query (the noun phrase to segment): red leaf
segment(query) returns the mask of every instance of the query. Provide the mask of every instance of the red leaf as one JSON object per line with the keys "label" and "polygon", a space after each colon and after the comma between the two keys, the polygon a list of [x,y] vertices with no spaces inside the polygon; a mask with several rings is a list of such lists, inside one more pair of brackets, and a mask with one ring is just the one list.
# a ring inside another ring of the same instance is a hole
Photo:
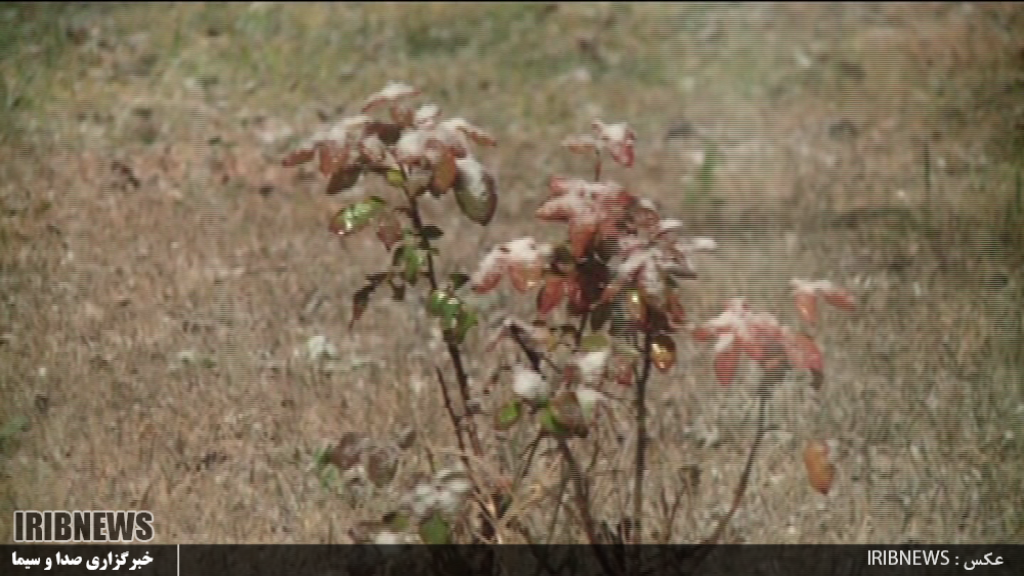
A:
{"label": "red leaf", "polygon": [[589,306],[587,302],[582,288],[576,280],[568,282],[566,289],[568,293],[569,309],[570,314],[574,316],[579,316],[589,311]]}
{"label": "red leaf", "polygon": [[325,176],[330,176],[335,172],[335,168],[345,161],[347,161],[347,148],[339,150],[337,144],[333,141],[321,141],[316,143],[315,147],[319,154],[319,171]]}
{"label": "red leaf", "polygon": [[686,321],[686,313],[684,308],[680,302],[677,294],[670,292],[666,299],[665,312],[674,330],[683,325]]}
{"label": "red leaf", "polygon": [[508,265],[508,273],[509,279],[515,289],[522,293],[532,289],[542,280],[543,270],[539,263],[529,263],[513,262]]}
{"label": "red leaf", "polygon": [[539,282],[544,268],[547,264],[547,258],[550,253],[550,246],[546,244],[538,244],[532,237],[523,237],[496,246],[485,256],[470,279],[473,290],[478,293],[486,293],[498,285],[502,274],[508,271],[516,288],[523,291]]}
{"label": "red leaf", "polygon": [[474,292],[482,294],[486,293],[492,290],[500,283],[501,277],[501,270],[495,268],[491,268],[487,270],[479,273],[471,287]]}
{"label": "red leaf", "polygon": [[581,223],[578,222],[574,223],[570,223],[569,233],[570,249],[571,254],[577,258],[581,258],[589,246],[597,229],[596,223],[591,222]]}
{"label": "red leaf", "polygon": [[282,161],[282,166],[287,167],[291,167],[311,161],[315,155],[315,151],[311,147],[306,149],[301,149],[288,154]]}
{"label": "red leaf", "polygon": [[714,365],[716,376],[720,385],[727,388],[733,381],[739,359],[739,348],[734,341],[724,350],[717,354],[714,361]]}
{"label": "red leaf", "polygon": [[384,245],[389,252],[403,237],[401,222],[392,210],[381,214],[377,224],[377,236]]}
{"label": "red leaf", "polygon": [[798,291],[794,296],[796,308],[802,320],[811,325],[817,324],[817,299],[816,294],[802,291]]}
{"label": "red leaf", "polygon": [[793,367],[800,369],[806,369],[815,372],[823,372],[823,355],[817,344],[807,335],[803,333],[797,333],[789,336],[786,342],[786,352]]}
{"label": "red leaf", "polygon": [[695,340],[701,342],[705,342],[709,341],[715,337],[715,332],[707,327],[701,326],[693,330],[692,334]]}
{"label": "red leaf", "polygon": [[545,316],[560,304],[564,300],[565,294],[565,279],[557,276],[549,276],[543,288],[538,292],[537,303],[537,311],[540,316]]}
{"label": "red leaf", "polygon": [[823,292],[823,296],[828,303],[837,308],[850,311],[855,310],[856,306],[855,299],[847,290],[838,287],[831,290],[827,290]]}

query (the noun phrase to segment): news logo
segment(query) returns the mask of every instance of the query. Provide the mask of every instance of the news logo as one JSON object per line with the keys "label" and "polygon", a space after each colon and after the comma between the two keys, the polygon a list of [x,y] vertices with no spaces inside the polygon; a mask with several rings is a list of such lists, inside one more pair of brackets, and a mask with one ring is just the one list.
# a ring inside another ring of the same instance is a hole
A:
{"label": "news logo", "polygon": [[19,543],[115,543],[148,542],[154,538],[154,517],[150,511],[14,511],[14,542]]}

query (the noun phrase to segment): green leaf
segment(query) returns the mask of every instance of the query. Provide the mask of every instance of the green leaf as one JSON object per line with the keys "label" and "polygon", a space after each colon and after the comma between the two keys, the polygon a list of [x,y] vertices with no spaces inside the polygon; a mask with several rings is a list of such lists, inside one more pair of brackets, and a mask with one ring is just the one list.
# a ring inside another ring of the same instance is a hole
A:
{"label": "green leaf", "polygon": [[331,219],[329,228],[332,232],[341,236],[346,236],[364,228],[376,219],[387,205],[386,201],[379,197],[373,196],[345,207],[338,211]]}
{"label": "green leaf", "polygon": [[471,220],[481,225],[487,225],[493,217],[497,204],[497,198],[496,185],[493,177],[483,169],[476,160],[467,157],[459,160],[459,169],[454,188],[457,203],[462,212]]}
{"label": "green leaf", "polygon": [[330,464],[330,451],[325,448],[317,448],[314,453],[314,465],[317,470],[320,470],[326,466]]}
{"label": "green leaf", "polygon": [[514,425],[518,421],[522,414],[520,401],[514,400],[505,404],[495,413],[494,428],[499,431],[503,431],[508,429]]}
{"label": "green leaf", "polygon": [[450,274],[449,278],[453,291],[457,291],[463,286],[470,280],[470,276],[466,274],[460,273],[454,273]]}
{"label": "green leaf", "polygon": [[595,352],[607,349],[610,345],[610,341],[604,333],[591,333],[586,335],[581,339],[580,346],[581,351],[586,352]]}
{"label": "green leaf", "polygon": [[391,512],[384,515],[381,521],[391,530],[397,532],[404,532],[409,529],[410,519],[408,515],[400,512]]}
{"label": "green leaf", "polygon": [[419,527],[419,533],[420,537],[425,544],[432,545],[443,545],[452,543],[450,527],[447,522],[443,519],[439,513],[435,511],[431,516],[423,521]]}
{"label": "green leaf", "polygon": [[8,441],[12,439],[18,434],[25,430],[28,424],[28,419],[25,417],[20,415],[12,418],[0,429],[0,448],[2,448]]}
{"label": "green leaf", "polygon": [[559,422],[555,413],[550,404],[542,407],[537,416],[539,424],[544,431],[553,436],[563,438],[568,437],[568,432]]}
{"label": "green leaf", "polygon": [[456,342],[461,343],[463,342],[470,329],[477,325],[478,321],[478,318],[476,313],[463,307],[457,315],[456,321],[455,332]]}
{"label": "green leaf", "polygon": [[448,296],[441,304],[441,316],[452,325],[445,327],[447,328],[454,328],[462,309],[463,304],[460,298],[449,293]]}
{"label": "green leaf", "polygon": [[403,188],[405,183],[405,178],[400,170],[388,170],[385,176],[387,182],[391,185],[398,188]]}
{"label": "green leaf", "polygon": [[427,299],[427,310],[430,315],[436,317],[442,316],[445,304],[449,298],[450,294],[447,290],[442,289],[432,290]]}
{"label": "green leaf", "polygon": [[403,277],[408,284],[415,285],[421,273],[426,266],[426,256],[422,250],[410,246],[406,246],[403,252]]}
{"label": "green leaf", "polygon": [[367,276],[368,283],[354,294],[352,300],[352,317],[349,324],[349,331],[353,328],[355,324],[364,313],[369,304],[370,298],[373,293],[384,280],[390,276],[386,273],[380,273]]}

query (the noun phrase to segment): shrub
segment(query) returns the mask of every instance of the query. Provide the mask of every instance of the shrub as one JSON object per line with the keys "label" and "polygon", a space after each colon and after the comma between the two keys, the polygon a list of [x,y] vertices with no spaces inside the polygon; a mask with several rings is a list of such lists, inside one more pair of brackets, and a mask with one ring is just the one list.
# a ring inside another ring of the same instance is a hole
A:
{"label": "shrub", "polygon": [[[601,177],[608,160],[627,168],[634,164],[636,136],[627,124],[593,121],[590,133],[565,139],[563,148],[594,160],[593,180],[555,175],[548,182],[548,198],[536,209],[536,219],[567,225],[561,241],[550,243],[528,236],[495,245],[472,272],[439,277],[435,242],[444,231],[424,220],[419,204],[451,196],[466,218],[485,227],[492,221],[499,196],[494,176],[472,155],[471,145],[495,146],[495,138],[462,118],[442,119],[436,105],[411,106],[420,91],[402,83],[392,83],[366,100],[360,115],[346,119],[283,160],[286,167],[315,160],[332,195],[352,187],[362,178],[376,173],[393,192],[392,197],[370,196],[341,208],[330,220],[331,231],[345,238],[370,227],[392,258],[389,268],[367,275],[367,283],[353,293],[351,326],[355,325],[378,288],[387,285],[400,300],[410,288],[425,290],[427,312],[439,322],[451,362],[453,379],[436,366],[437,385],[455,433],[462,465],[422,479],[390,515],[365,525],[357,537],[382,542],[502,542],[514,534],[529,543],[543,540],[516,520],[526,506],[537,504],[520,491],[541,442],[552,444],[566,470],[575,514],[568,519],[589,544],[648,542],[651,538],[643,513],[648,427],[647,387],[656,371],[666,379],[677,362],[676,338],[688,332],[701,342],[713,340],[715,378],[723,387],[732,384],[743,356],[755,364],[760,375],[758,429],[731,507],[706,542],[715,543],[741,502],[764,429],[764,404],[777,384],[790,372],[807,371],[816,390],[823,382],[823,355],[808,331],[817,323],[819,298],[841,309],[853,310],[854,297],[828,281],[792,280],[793,295],[803,330],[782,325],[771,313],[755,311],[743,298],[729,299],[722,314],[701,324],[688,320],[679,287],[697,278],[692,255],[717,248],[713,239],[686,237],[681,220],[662,216],[652,202],[633,193],[628,186]],[[632,393],[632,414],[628,422],[638,440],[632,460],[632,485],[622,487],[632,502],[632,514],[609,524],[593,517],[589,475],[580,463],[579,446],[616,413],[608,406],[624,390]],[[491,404],[474,395],[464,359],[466,341],[480,321],[466,300],[467,291],[482,294],[498,289],[505,280],[514,291],[535,297],[536,316],[527,320],[506,316],[486,343],[488,350],[507,345],[519,355],[516,364],[496,366],[489,381],[508,384],[510,392]],[[322,464],[347,471],[362,463],[375,484],[392,481],[394,452],[352,433],[322,456]],[[810,483],[818,492],[828,492],[834,475],[827,444],[813,440],[803,452]],[[527,429],[533,439],[517,463],[504,462],[484,447],[500,441],[515,427]],[[614,572],[614,558],[601,556],[602,568]],[[386,121],[368,115],[382,109],[390,114]],[[669,527],[658,539],[670,541]],[[502,470],[499,479],[485,470]]]}

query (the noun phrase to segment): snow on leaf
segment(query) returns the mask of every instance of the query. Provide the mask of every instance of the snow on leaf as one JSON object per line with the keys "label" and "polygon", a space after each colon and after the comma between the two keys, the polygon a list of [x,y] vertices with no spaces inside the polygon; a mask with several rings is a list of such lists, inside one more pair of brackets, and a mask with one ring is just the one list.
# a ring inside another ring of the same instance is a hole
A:
{"label": "snow on leaf", "polygon": [[583,253],[603,223],[609,230],[614,223],[616,210],[621,210],[629,201],[631,197],[620,184],[612,182],[590,182],[576,178],[556,177],[551,178],[549,185],[551,194],[547,201],[538,208],[534,215],[540,220],[553,221],[564,221],[569,223],[570,250],[573,256],[579,258]]}
{"label": "snow on leaf", "polygon": [[823,280],[811,281],[794,278],[791,281],[796,306],[801,317],[804,321],[812,325],[816,323],[817,317],[816,301],[819,296],[824,298],[826,302],[835,307],[848,311],[856,309],[855,300],[849,291],[837,286],[829,280]]}
{"label": "snow on leaf", "polygon": [[393,104],[420,94],[420,90],[412,87],[404,83],[391,81],[382,90],[372,95],[367,99],[362,108],[362,112],[367,112],[376,107],[382,104]]}
{"label": "snow on leaf", "polygon": [[451,118],[440,123],[439,128],[442,132],[450,134],[458,134],[460,133],[474,142],[479,145],[492,146],[496,145],[496,140],[487,132],[462,118]]}
{"label": "snow on leaf", "polygon": [[427,133],[422,130],[406,130],[402,134],[395,146],[395,156],[399,163],[406,164],[410,164],[418,162],[425,157],[427,150]]}
{"label": "snow on leaf", "polygon": [[328,129],[319,131],[311,139],[312,143],[323,141],[334,141],[340,143],[347,143],[356,140],[362,135],[364,130],[373,120],[370,116],[363,114],[343,118]]}
{"label": "snow on leaf", "polygon": [[586,352],[578,354],[575,361],[579,369],[580,375],[584,383],[594,383],[600,379],[604,372],[606,364],[610,354],[610,348],[606,348],[601,350]]}
{"label": "snow on leaf", "polygon": [[431,104],[424,104],[415,111],[413,119],[413,125],[417,128],[423,128],[430,129],[435,127],[440,111],[437,105]]}
{"label": "snow on leaf", "polygon": [[461,211],[471,220],[482,225],[487,225],[493,217],[496,209],[497,201],[496,183],[494,179],[476,159],[471,156],[466,156],[455,160],[457,172],[454,183],[456,199]]}
{"label": "snow on leaf", "polygon": [[599,140],[608,151],[616,162],[626,167],[632,167],[634,160],[634,145],[636,138],[635,134],[626,123],[606,124],[599,120],[594,120],[592,125]]}
{"label": "snow on leaf", "polygon": [[682,221],[674,218],[667,218],[659,221],[657,228],[657,234],[664,234],[664,233],[680,231],[683,229],[684,225]]}
{"label": "snow on leaf", "polygon": [[593,389],[581,386],[575,390],[578,403],[583,413],[584,420],[588,424],[592,422],[596,406],[605,400],[605,396],[598,391]]}
{"label": "snow on leaf", "polygon": [[856,309],[856,303],[852,294],[848,290],[833,286],[832,289],[823,291],[823,296],[827,303],[837,308],[850,311]]}
{"label": "snow on leaf", "polygon": [[523,366],[516,366],[513,373],[513,390],[516,395],[530,402],[541,402],[547,399],[550,394],[550,387],[546,380],[537,372]]}
{"label": "snow on leaf", "polygon": [[[551,247],[547,244],[540,244],[531,237],[523,237],[494,247],[484,258],[470,279],[472,289],[478,293],[485,293],[496,287],[500,280],[502,275],[511,270],[518,270],[521,278],[530,279],[543,270],[551,253]],[[523,270],[532,271],[524,274]],[[535,276],[539,282],[539,275]]]}

